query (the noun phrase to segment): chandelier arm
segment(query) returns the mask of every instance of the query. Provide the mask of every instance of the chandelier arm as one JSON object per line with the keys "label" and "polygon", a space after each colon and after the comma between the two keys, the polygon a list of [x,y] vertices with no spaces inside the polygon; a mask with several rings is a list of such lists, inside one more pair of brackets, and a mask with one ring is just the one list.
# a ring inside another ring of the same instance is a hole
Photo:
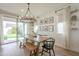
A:
{"label": "chandelier arm", "polygon": [[30,10],[30,3],[26,3],[28,4],[28,12],[26,12],[32,15],[31,11]]}
{"label": "chandelier arm", "polygon": [[[31,18],[30,14],[31,15],[30,7],[30,3],[27,3],[28,7],[27,6],[27,11],[25,13],[24,17],[21,18],[23,19],[26,20],[24,19],[29,20],[36,20],[33,15]],[[30,16],[27,16],[28,15]]]}
{"label": "chandelier arm", "polygon": [[30,9],[30,3],[27,3],[28,7],[26,12],[24,16],[26,16],[28,13],[31,14]]}
{"label": "chandelier arm", "polygon": [[27,3],[28,7],[28,10],[30,10],[30,9],[29,6],[30,8],[30,3]]}

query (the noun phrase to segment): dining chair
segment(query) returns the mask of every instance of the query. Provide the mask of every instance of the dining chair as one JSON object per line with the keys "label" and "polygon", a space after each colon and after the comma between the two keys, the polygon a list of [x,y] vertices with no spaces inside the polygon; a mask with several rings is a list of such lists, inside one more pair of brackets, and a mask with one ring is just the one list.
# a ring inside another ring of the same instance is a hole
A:
{"label": "dining chair", "polygon": [[47,38],[49,39],[47,40],[43,43],[42,50],[41,56],[42,54],[43,56],[44,52],[49,53],[49,56],[51,56],[51,50],[52,50],[55,57],[54,47],[55,39],[51,38]]}

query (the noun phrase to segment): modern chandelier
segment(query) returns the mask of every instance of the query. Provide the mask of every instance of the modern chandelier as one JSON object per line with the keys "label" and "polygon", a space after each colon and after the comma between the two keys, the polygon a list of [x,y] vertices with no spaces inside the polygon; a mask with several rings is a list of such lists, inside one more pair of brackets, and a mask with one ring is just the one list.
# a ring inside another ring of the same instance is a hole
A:
{"label": "modern chandelier", "polygon": [[24,16],[20,16],[20,20],[27,20],[32,21],[36,21],[36,17],[32,15],[32,14],[30,10],[30,3],[27,3],[28,7],[26,12]]}

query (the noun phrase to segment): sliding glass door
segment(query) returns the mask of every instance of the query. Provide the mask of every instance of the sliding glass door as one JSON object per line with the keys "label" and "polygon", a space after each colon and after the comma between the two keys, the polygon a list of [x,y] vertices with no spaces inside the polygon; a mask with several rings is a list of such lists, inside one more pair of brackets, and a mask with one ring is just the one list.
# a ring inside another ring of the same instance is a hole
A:
{"label": "sliding glass door", "polygon": [[0,37],[1,41],[1,44],[5,44],[15,42],[19,40],[20,40],[24,39],[27,33],[27,23],[23,22],[19,21],[21,20],[17,21],[17,19],[9,18],[6,17],[2,19],[0,24],[2,24],[0,26],[3,28],[0,28],[1,32],[0,30],[1,34],[0,32],[1,37],[0,35],[1,39]]}
{"label": "sliding glass door", "polygon": [[17,33],[18,37],[16,38],[19,40],[25,39],[25,37],[27,33],[27,23],[23,22],[18,22],[18,26]]}
{"label": "sliding glass door", "polygon": [[16,41],[16,32],[17,34],[16,27],[16,22],[10,21],[2,21],[3,29],[3,44],[14,42]]}

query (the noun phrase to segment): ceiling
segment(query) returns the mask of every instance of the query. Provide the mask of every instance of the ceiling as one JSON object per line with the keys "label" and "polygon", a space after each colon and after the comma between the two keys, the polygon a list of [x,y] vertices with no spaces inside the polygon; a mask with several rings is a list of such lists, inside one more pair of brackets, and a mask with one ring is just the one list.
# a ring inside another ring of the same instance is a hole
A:
{"label": "ceiling", "polygon": [[[53,13],[51,12],[55,9],[63,8],[65,6],[69,6],[69,4],[72,8],[72,9],[76,8],[79,9],[79,4],[75,3],[74,4],[64,3],[31,3],[30,6],[31,13],[35,16],[43,16],[49,13]],[[18,15],[25,14],[25,12],[27,9],[27,3],[0,3],[0,14],[2,9],[3,10],[14,15]],[[20,10],[25,10],[23,12]]]}

